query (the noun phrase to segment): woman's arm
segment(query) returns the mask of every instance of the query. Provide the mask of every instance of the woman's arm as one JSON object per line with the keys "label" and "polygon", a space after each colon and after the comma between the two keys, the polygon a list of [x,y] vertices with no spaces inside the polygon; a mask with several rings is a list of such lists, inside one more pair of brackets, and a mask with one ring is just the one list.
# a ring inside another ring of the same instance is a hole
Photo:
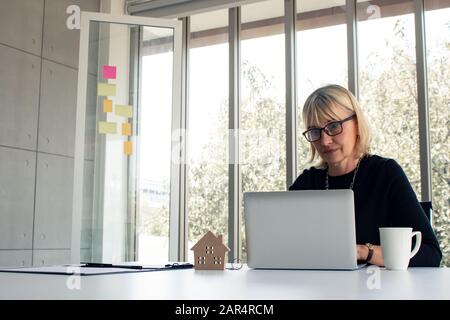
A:
{"label": "woman's arm", "polygon": [[394,160],[390,160],[388,169],[392,177],[392,182],[389,189],[389,216],[393,227],[412,227],[414,231],[420,231],[422,234],[422,242],[419,251],[410,261],[409,267],[439,267],[442,256],[438,242],[430,223],[421,207],[413,190],[402,168]]}

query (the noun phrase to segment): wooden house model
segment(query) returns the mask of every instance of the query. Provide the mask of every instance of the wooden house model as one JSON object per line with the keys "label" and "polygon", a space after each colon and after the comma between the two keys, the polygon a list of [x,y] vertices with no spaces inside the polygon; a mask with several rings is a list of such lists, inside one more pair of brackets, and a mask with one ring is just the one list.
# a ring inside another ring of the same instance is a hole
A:
{"label": "wooden house model", "polygon": [[222,234],[216,237],[210,230],[190,249],[194,251],[195,270],[224,270],[225,266],[225,253],[231,250],[225,245],[223,243]]}

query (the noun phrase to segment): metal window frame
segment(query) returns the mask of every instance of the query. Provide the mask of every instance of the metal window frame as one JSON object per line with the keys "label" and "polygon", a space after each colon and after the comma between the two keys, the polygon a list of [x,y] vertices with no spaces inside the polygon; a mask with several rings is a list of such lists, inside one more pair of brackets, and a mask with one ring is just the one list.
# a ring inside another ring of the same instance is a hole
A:
{"label": "metal window frame", "polygon": [[[171,154],[172,162],[171,173],[170,196],[169,225],[169,260],[174,261],[180,261],[183,254],[180,249],[184,244],[184,232],[179,226],[184,223],[184,217],[185,211],[182,209],[184,205],[182,195],[185,195],[184,186],[181,182],[185,174],[186,153],[185,125],[185,114],[182,107],[182,80],[177,78],[175,75],[182,73],[182,22],[174,19],[173,23],[177,26],[174,30],[173,64],[173,72],[175,78],[173,81],[172,122],[172,139]],[[178,136],[173,136],[177,130],[181,134]],[[177,156],[174,152],[179,150],[180,152]],[[174,159],[178,159],[178,164]]]}
{"label": "metal window frame", "polygon": [[[136,249],[139,247],[139,238],[137,235],[137,228],[136,223],[138,220],[138,207],[140,204],[139,183],[137,174],[140,170],[140,164],[138,160],[140,152],[138,138],[140,135],[138,131],[140,118],[141,118],[141,109],[135,110],[136,113],[134,122],[132,120],[132,131],[137,136],[136,141],[135,155],[133,161],[129,161],[127,180],[129,190],[129,194],[134,194],[136,198],[136,201],[128,203],[128,212],[127,216],[129,223],[127,223],[127,245],[125,248],[125,256],[128,261],[133,261],[139,259],[138,253]],[[141,97],[138,93],[142,82],[140,69],[141,67],[142,41],[143,37],[143,27],[139,26],[132,29],[130,37],[130,47],[135,48],[134,52],[130,55],[130,81],[129,83],[130,99],[135,107],[141,104]]]}
{"label": "metal window frame", "polygon": [[188,145],[188,132],[189,106],[188,102],[189,66],[189,52],[190,30],[190,17],[185,17],[180,19],[182,23],[182,61],[181,72],[182,76],[181,83],[181,127],[184,133],[182,136],[183,149],[182,160],[180,167],[180,184],[179,188],[180,192],[179,209],[179,225],[178,236],[179,234],[178,252],[179,252],[177,261],[188,261],[188,223],[187,194],[188,190],[187,185],[187,174]]}
{"label": "metal window frame", "polygon": [[414,0],[415,8],[415,30],[416,52],[416,62],[418,105],[419,139],[420,160],[421,182],[421,201],[432,201],[432,188],[431,165],[430,135],[429,116],[429,112],[427,78],[427,65],[426,48],[424,0]]}
{"label": "metal window frame", "polygon": [[295,28],[297,12],[296,0],[284,0],[285,24],[285,56],[286,102],[286,189],[295,181],[297,174],[297,73],[297,59],[296,26]]}
{"label": "metal window frame", "polygon": [[240,105],[240,70],[241,62],[240,47],[241,25],[241,7],[235,7],[228,10],[229,28],[229,135],[229,172],[228,215],[228,243],[231,250],[228,255],[229,263],[241,258],[240,250],[241,248],[240,239],[240,214],[239,216],[241,201],[241,170],[239,152]]}
{"label": "metal window frame", "polygon": [[357,21],[356,10],[357,0],[346,0],[346,6],[347,28],[347,54],[348,82],[348,89],[354,94],[357,99],[359,99],[358,76],[358,50],[357,27]]}

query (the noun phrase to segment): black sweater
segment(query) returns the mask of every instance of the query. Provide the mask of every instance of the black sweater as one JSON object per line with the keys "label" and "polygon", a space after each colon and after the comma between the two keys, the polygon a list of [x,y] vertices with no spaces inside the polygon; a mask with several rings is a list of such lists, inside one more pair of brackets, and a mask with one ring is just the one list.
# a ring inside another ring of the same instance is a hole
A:
{"label": "black sweater", "polygon": [[[429,222],[404,172],[398,163],[394,160],[372,155],[363,158],[356,175],[353,189],[354,193],[356,237],[357,244],[371,243],[375,245],[380,245],[379,227],[412,227],[414,231],[422,231],[422,243],[419,251],[410,261],[409,267],[439,267],[442,256],[438,242]],[[316,190],[325,189],[326,169],[308,168],[298,177],[289,190]],[[352,180],[354,171],[341,176],[329,176],[329,189],[348,189]]]}

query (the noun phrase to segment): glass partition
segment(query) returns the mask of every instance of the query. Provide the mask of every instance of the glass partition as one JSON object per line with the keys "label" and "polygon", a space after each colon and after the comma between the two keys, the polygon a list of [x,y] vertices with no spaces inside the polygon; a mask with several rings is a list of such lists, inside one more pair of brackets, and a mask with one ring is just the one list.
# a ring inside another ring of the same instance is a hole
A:
{"label": "glass partition", "polygon": [[[181,78],[180,54],[174,55],[176,21],[154,23],[151,19],[124,17],[122,21],[110,21],[107,15],[94,16],[82,26],[89,30],[86,49],[81,38],[80,67],[76,142],[72,250],[72,260],[103,262],[139,261],[148,262],[169,262],[169,213],[172,202],[178,199],[171,199],[171,179],[176,179],[177,175],[171,175],[174,166],[180,165],[170,157],[173,145],[172,132],[179,128],[180,92],[178,83]],[[79,178],[79,172],[83,172],[83,179]],[[83,89],[87,98],[83,100]],[[83,81],[84,75],[89,81]]]}

